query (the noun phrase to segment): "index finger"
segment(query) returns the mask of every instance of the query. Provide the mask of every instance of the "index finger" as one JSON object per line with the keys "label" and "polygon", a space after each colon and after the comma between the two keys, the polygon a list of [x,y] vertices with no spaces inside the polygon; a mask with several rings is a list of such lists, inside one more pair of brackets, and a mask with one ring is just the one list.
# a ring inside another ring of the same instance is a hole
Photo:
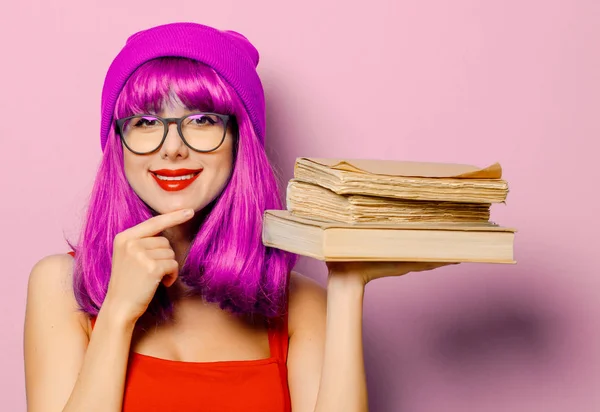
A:
{"label": "index finger", "polygon": [[139,238],[155,236],[166,229],[188,221],[194,214],[194,209],[184,209],[172,212],[171,212],[153,217],[137,225],[130,228],[126,231],[128,236],[135,238]]}

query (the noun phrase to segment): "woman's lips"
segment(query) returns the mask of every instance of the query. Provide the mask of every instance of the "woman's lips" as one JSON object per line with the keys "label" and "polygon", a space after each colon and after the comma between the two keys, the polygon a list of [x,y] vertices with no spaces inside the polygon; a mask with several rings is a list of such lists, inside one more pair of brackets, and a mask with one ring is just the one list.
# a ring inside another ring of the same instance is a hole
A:
{"label": "woman's lips", "polygon": [[150,172],[152,176],[159,186],[162,189],[166,191],[179,191],[184,189],[190,185],[194,181],[195,181],[200,174],[202,170],[179,169],[175,170],[165,169]]}

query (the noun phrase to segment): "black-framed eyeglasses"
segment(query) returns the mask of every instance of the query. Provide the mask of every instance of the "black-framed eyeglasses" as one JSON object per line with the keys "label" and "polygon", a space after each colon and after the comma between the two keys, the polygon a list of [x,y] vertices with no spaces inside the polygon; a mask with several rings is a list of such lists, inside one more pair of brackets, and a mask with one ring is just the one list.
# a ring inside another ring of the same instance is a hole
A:
{"label": "black-framed eyeglasses", "polygon": [[197,152],[211,152],[219,148],[224,142],[229,124],[234,116],[207,112],[194,112],[179,118],[165,118],[152,114],[140,114],[123,118],[116,120],[116,127],[121,140],[128,150],[136,154],[148,154],[154,152],[160,148],[164,142],[168,133],[170,123],[176,123],[179,135],[186,146]]}

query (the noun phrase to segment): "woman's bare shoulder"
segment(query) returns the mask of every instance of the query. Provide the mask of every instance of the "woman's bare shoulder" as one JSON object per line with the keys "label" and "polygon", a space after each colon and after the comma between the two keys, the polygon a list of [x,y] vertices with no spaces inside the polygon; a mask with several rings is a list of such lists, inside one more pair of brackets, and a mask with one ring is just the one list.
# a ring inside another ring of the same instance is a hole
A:
{"label": "woman's bare shoulder", "polygon": [[28,310],[36,311],[37,308],[52,307],[75,320],[79,322],[83,328],[87,331],[89,322],[87,315],[79,310],[73,289],[73,257],[65,253],[46,256],[36,262],[31,271],[29,276],[27,296],[27,304]]}
{"label": "woman's bare shoulder", "polygon": [[325,321],[326,313],[326,289],[315,280],[305,275],[292,271],[290,279],[289,308],[288,328],[290,336],[297,331]]}
{"label": "woman's bare shoulder", "polygon": [[30,273],[28,286],[29,290],[40,294],[43,296],[51,295],[60,296],[67,300],[71,295],[74,298],[72,283],[73,275],[73,258],[68,254],[56,254],[43,257],[33,267]]}
{"label": "woman's bare shoulder", "polygon": [[78,309],[72,286],[72,277],[73,259],[69,254],[45,256],[33,266],[29,278],[25,316],[23,344],[27,399],[30,410],[62,410],[77,380],[90,338],[86,325],[88,316]]}

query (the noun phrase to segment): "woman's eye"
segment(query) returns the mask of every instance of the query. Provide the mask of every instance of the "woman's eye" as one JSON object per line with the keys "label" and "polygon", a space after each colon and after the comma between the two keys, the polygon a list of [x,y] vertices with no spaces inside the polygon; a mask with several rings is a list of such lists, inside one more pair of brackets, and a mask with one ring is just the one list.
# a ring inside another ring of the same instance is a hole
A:
{"label": "woman's eye", "polygon": [[190,123],[193,125],[199,126],[206,125],[213,125],[216,123],[214,119],[211,118],[211,116],[199,115],[195,116],[193,116],[189,118]]}
{"label": "woman's eye", "polygon": [[141,117],[143,118],[139,118],[135,124],[135,127],[143,127],[156,126],[158,122],[159,121],[155,118],[147,117]]}

